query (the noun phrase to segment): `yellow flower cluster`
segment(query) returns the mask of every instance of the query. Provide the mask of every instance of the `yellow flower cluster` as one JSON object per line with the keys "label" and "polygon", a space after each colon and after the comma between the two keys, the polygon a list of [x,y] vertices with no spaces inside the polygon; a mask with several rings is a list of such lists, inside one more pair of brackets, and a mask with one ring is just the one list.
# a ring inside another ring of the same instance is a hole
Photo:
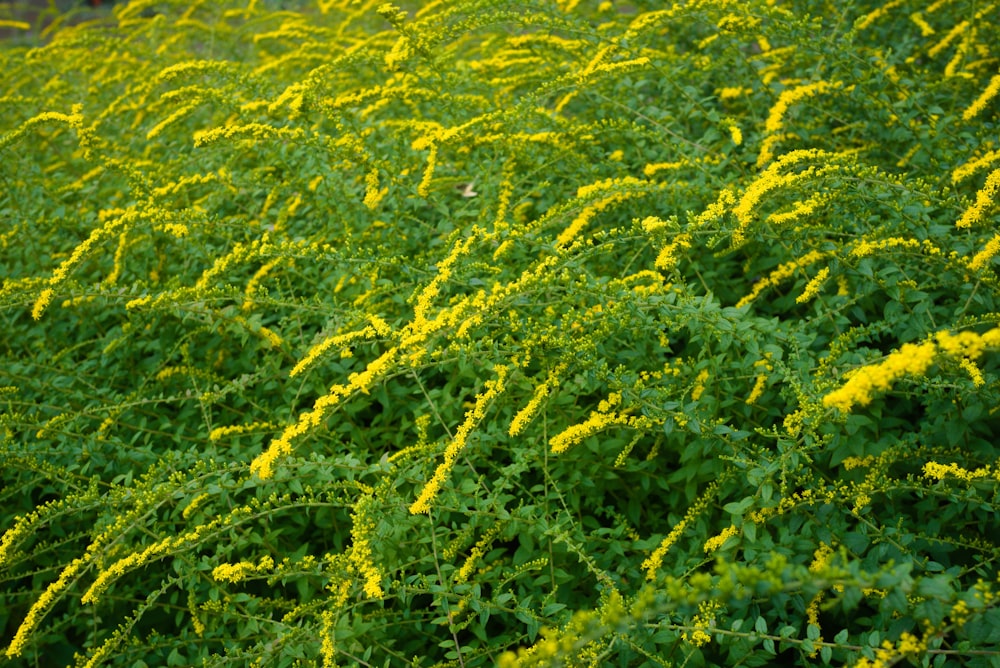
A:
{"label": "yellow flower cluster", "polygon": [[945,331],[936,333],[931,339],[919,344],[907,343],[877,364],[868,365],[854,371],[842,386],[826,395],[822,400],[823,406],[836,408],[846,413],[857,405],[865,406],[871,401],[875,393],[887,390],[902,377],[923,375],[934,362],[937,355],[942,354],[974,361],[988,349],[1000,347],[1000,326],[980,335],[973,332],[963,332],[953,335]]}
{"label": "yellow flower cluster", "polygon": [[889,237],[873,241],[864,238],[854,246],[849,253],[850,257],[860,258],[867,257],[889,249],[900,248],[922,252],[932,255],[941,255],[941,250],[928,240],[919,240],[911,238],[897,237]]}
{"label": "yellow flower cluster", "polygon": [[870,455],[865,457],[846,457],[841,463],[845,470],[852,470],[858,468],[866,468],[871,466],[876,462],[876,458]]}
{"label": "yellow flower cluster", "polygon": [[467,582],[473,571],[486,552],[490,545],[496,538],[505,524],[498,523],[485,532],[472,548],[468,557],[454,576],[454,583],[459,584]]}
{"label": "yellow flower cluster", "polygon": [[730,136],[733,143],[738,146],[742,144],[743,140],[743,136],[741,128],[735,123],[731,123],[728,127],[730,132]]}
{"label": "yellow flower cluster", "polygon": [[234,322],[244,327],[249,331],[259,336],[267,342],[269,347],[274,348],[279,348],[283,342],[280,336],[275,332],[266,326],[253,324],[241,316],[235,316]]}
{"label": "yellow flower cluster", "polygon": [[[217,518],[211,521],[183,534],[166,538],[151,544],[141,551],[132,553],[116,561],[109,567],[102,571],[81,598],[81,602],[85,604],[96,604],[101,594],[108,589],[112,582],[129,571],[140,567],[148,563],[153,559],[162,556],[196,541],[209,532],[223,524],[223,518]],[[246,508],[238,508],[231,514],[239,514],[245,512]]]}
{"label": "yellow flower cluster", "polygon": [[642,69],[648,66],[651,62],[648,57],[643,56],[637,58],[607,63],[593,64],[599,61],[599,57],[594,59],[577,77],[577,83],[583,85],[588,79],[600,74],[621,74]]}
{"label": "yellow flower cluster", "polygon": [[962,114],[962,120],[970,121],[984,111],[989,103],[1000,93],[1000,74],[996,74],[990,81],[986,88]]}
{"label": "yellow flower cluster", "polygon": [[299,375],[314,365],[319,358],[332,348],[340,348],[348,344],[361,340],[373,340],[376,336],[387,337],[391,334],[391,329],[379,316],[369,315],[370,324],[361,329],[328,337],[312,347],[306,354],[293,368],[289,374],[291,378]]}
{"label": "yellow flower cluster", "polygon": [[985,386],[985,379],[982,373],[982,371],[975,362],[968,358],[964,357],[960,359],[960,365],[969,375],[975,387],[979,388]]}
{"label": "yellow flower cluster", "polygon": [[695,380],[695,383],[691,393],[691,397],[692,401],[697,401],[700,399],[706,388],[706,383],[710,377],[710,373],[708,369],[703,369],[698,375]]}
{"label": "yellow flower cluster", "polygon": [[651,163],[644,165],[643,172],[646,177],[651,177],[662,171],[673,170],[679,169],[689,164],[688,161],[677,161],[673,162]]}
{"label": "yellow flower cluster", "polygon": [[168,366],[164,367],[156,374],[155,379],[161,382],[178,375],[193,378],[218,382],[218,378],[210,372],[202,368],[189,365],[179,365],[177,366]]}
{"label": "yellow flower cluster", "polygon": [[414,332],[414,336],[419,336],[421,331],[425,329],[428,323],[428,313],[434,300],[440,292],[441,287],[451,276],[453,267],[459,259],[468,254],[478,239],[481,232],[480,228],[475,228],[470,236],[463,241],[456,243],[449,255],[438,264],[438,272],[428,285],[419,294],[415,305],[413,323],[411,328]]}
{"label": "yellow flower cluster", "polygon": [[[926,51],[929,57],[934,58],[946,49],[959,37],[968,29],[970,24],[967,19],[955,25],[944,37]],[[993,7],[989,3],[987,7]]]}
{"label": "yellow flower cluster", "polygon": [[816,296],[829,276],[830,272],[829,267],[825,267],[819,271],[815,277],[809,281],[805,287],[803,293],[796,298],[796,303],[804,303],[810,300]]}
{"label": "yellow flower cluster", "polygon": [[877,648],[873,659],[862,657],[854,664],[852,668],[887,668],[898,663],[899,659],[906,658],[918,660],[920,654],[927,650],[927,639],[922,640],[907,632],[903,632],[897,644],[885,639],[879,648]]}
{"label": "yellow flower cluster", "polygon": [[956,464],[941,464],[933,461],[926,463],[923,467],[923,476],[929,478],[939,480],[943,480],[949,477],[953,477],[967,482],[971,482],[978,479],[989,478],[995,478],[1000,481],[1000,473],[989,466],[981,467],[971,471],[961,467]]}
{"label": "yellow flower cluster", "polygon": [[862,31],[869,27],[881,18],[889,14],[890,11],[903,4],[906,0],[890,0],[876,9],[861,17],[855,23],[855,30]]}
{"label": "yellow flower cluster", "polygon": [[316,400],[312,409],[301,414],[295,423],[285,428],[281,435],[270,443],[267,449],[251,462],[251,472],[264,479],[270,478],[274,472],[274,465],[279,458],[290,453],[292,448],[292,441],[312,429],[318,427],[326,412],[356,391],[366,393],[371,384],[389,370],[398,357],[400,351],[398,347],[392,347],[366,367],[364,371],[351,374],[347,383],[333,386],[328,393]]}
{"label": "yellow flower cluster", "polygon": [[699,495],[688,509],[685,515],[673,528],[656,549],[643,563],[641,567],[646,573],[647,580],[653,580],[670,548],[675,544],[689,525],[699,514],[705,510],[718,487],[718,481],[709,484],[703,493]]}
{"label": "yellow flower cluster", "polygon": [[817,499],[812,489],[805,489],[800,492],[796,492],[788,496],[783,496],[776,507],[764,508],[753,511],[748,515],[748,519],[755,524],[762,524],[774,517],[779,516],[795,508],[800,505],[812,505],[816,503]]}
{"label": "yellow flower cluster", "polygon": [[916,12],[910,15],[911,21],[921,29],[921,36],[928,37],[932,35],[936,32],[932,26],[925,20],[921,12]]}
{"label": "yellow flower cluster", "polygon": [[217,277],[232,266],[252,260],[260,254],[262,248],[269,244],[269,236],[266,232],[261,239],[256,239],[249,243],[236,243],[229,253],[218,256],[213,262],[213,266],[203,272],[195,284],[196,289],[205,289],[212,285]]}
{"label": "yellow flower cluster", "polygon": [[205,501],[209,499],[211,495],[207,491],[197,496],[189,502],[182,512],[182,519],[189,519],[194,513]]}
{"label": "yellow flower cluster", "polygon": [[152,203],[147,202],[124,211],[120,215],[109,217],[102,226],[95,228],[84,242],[78,245],[68,259],[62,262],[53,272],[52,276],[48,280],[48,287],[42,290],[33,307],[32,312],[33,319],[38,320],[51,302],[54,295],[54,289],[67,279],[70,273],[98,243],[109,237],[120,233],[121,228],[137,221],[144,216],[156,218],[159,212],[152,210]]}
{"label": "yellow flower cluster", "polygon": [[555,454],[560,454],[568,450],[571,446],[576,444],[611,425],[623,425],[638,429],[652,424],[649,418],[642,416],[630,416],[618,413],[594,411],[584,422],[573,425],[565,429],[550,440],[551,451]]}
{"label": "yellow flower cluster", "polygon": [[509,367],[499,366],[495,368],[497,378],[486,382],[484,391],[477,396],[473,407],[466,413],[465,418],[446,448],[442,462],[438,466],[433,475],[409,509],[411,514],[430,513],[430,502],[435,498],[461,452],[465,447],[472,430],[485,417],[486,409],[491,401],[506,390],[505,382],[510,371]]}
{"label": "yellow flower cluster", "polygon": [[513,418],[508,429],[508,434],[512,437],[521,434],[537,413],[543,402],[553,388],[558,387],[560,380],[560,375],[565,371],[566,365],[560,364],[548,374],[548,378],[536,387],[530,400]]}
{"label": "yellow flower cluster", "polygon": [[719,192],[716,201],[706,207],[706,209],[695,217],[690,226],[692,228],[696,228],[701,227],[716,221],[723,217],[729,208],[737,202],[736,197],[731,187],[727,187]]}
{"label": "yellow flower cluster", "polygon": [[716,89],[716,93],[720,100],[728,100],[746,96],[752,93],[754,89],[747,87],[736,86],[734,87],[723,87]]}
{"label": "yellow flower cluster", "polygon": [[334,640],[335,636],[336,615],[333,609],[327,608],[321,612],[320,616],[321,620],[321,645],[320,649],[322,657],[322,668],[336,668],[338,665],[336,661],[337,652],[336,645]]}
{"label": "yellow flower cluster", "polygon": [[260,283],[272,269],[287,259],[279,256],[267,262],[257,270],[248,282],[244,290],[244,300],[240,310],[247,311],[253,308],[254,302],[254,297],[258,291]]}
{"label": "yellow flower cluster", "polygon": [[829,196],[823,193],[819,193],[804,200],[795,202],[789,210],[770,214],[767,219],[768,223],[775,225],[785,225],[810,215],[823,206],[829,200]]}
{"label": "yellow flower cluster", "polygon": [[921,344],[905,344],[880,363],[863,367],[851,374],[848,381],[839,388],[823,397],[823,406],[836,408],[847,413],[856,405],[866,406],[871,400],[876,392],[888,390],[894,382],[906,376],[920,376],[934,363],[935,347],[931,341]]}
{"label": "yellow flower cluster", "polygon": [[698,607],[698,612],[692,620],[693,628],[682,633],[682,638],[686,641],[697,647],[701,647],[711,641],[711,637],[708,631],[715,626],[715,621],[717,613],[723,608],[722,604],[716,601],[702,601]]}
{"label": "yellow flower cluster", "polygon": [[209,440],[214,442],[230,436],[240,434],[274,430],[279,426],[276,423],[259,421],[244,425],[234,425],[217,427],[212,430],[209,435]]}
{"label": "yellow flower cluster", "polygon": [[954,169],[951,179],[953,184],[957,184],[965,180],[970,177],[978,171],[987,167],[1000,159],[1000,150],[990,150],[981,156],[973,160]]}
{"label": "yellow flower cluster", "polygon": [[363,582],[363,590],[368,597],[374,599],[383,598],[382,575],[374,562],[369,536],[374,532],[375,524],[373,517],[375,500],[373,494],[367,494],[356,504],[351,516],[353,522],[351,531],[352,539],[352,544],[348,554],[348,560],[352,567],[361,575]]}
{"label": "yellow flower cluster", "polygon": [[820,251],[810,251],[800,258],[780,265],[765,278],[755,283],[751,291],[737,302],[736,307],[740,308],[749,304],[765,290],[778,285],[785,280],[793,276],[797,270],[815,263],[825,258],[827,254]]}
{"label": "yellow flower cluster", "polygon": [[83,129],[82,105],[74,105],[70,114],[66,114],[58,112],[43,112],[23,122],[18,129],[0,137],[0,149],[12,143],[37,126],[43,125],[50,122],[56,122],[65,124],[74,129],[79,134]]}
{"label": "yellow flower cluster", "polygon": [[221,140],[242,139],[261,141],[272,139],[282,139],[297,140],[305,137],[305,131],[300,128],[278,128],[260,123],[249,123],[242,125],[227,125],[207,130],[198,131],[194,133],[194,143],[196,147],[204,147]]}
{"label": "yellow flower cluster", "polygon": [[996,169],[990,173],[985,182],[983,188],[977,192],[975,203],[965,211],[956,223],[956,227],[961,228],[968,228],[975,224],[983,222],[984,215],[987,210],[994,202],[995,197],[1000,187],[1000,169]]}
{"label": "yellow flower cluster", "polygon": [[23,651],[30,635],[57,597],[77,575],[84,562],[84,558],[77,558],[70,562],[62,571],[56,581],[52,584],[35,600],[4,653],[10,659],[19,656]]}
{"label": "yellow flower cluster", "polygon": [[687,249],[691,247],[692,243],[691,235],[687,233],[681,233],[673,241],[662,248],[655,261],[656,268],[662,271],[666,271],[676,266],[677,260],[676,256],[678,249]]}
{"label": "yellow flower cluster", "polygon": [[771,361],[771,353],[766,353],[764,359],[759,360],[754,363],[755,368],[762,368],[763,372],[758,373],[755,379],[755,384],[745,402],[748,406],[756,403],[762,395],[765,388],[769,373],[774,370]]}
{"label": "yellow flower cluster", "polygon": [[[737,226],[732,233],[732,242],[735,247],[741,245],[745,239],[745,233],[753,220],[755,211],[763,197],[772,191],[794,185],[801,181],[812,179],[840,168],[835,162],[845,156],[813,149],[804,149],[790,152],[768,166],[760,175],[744,192],[732,210],[737,220]],[[810,165],[798,171],[782,172],[786,169],[807,161],[822,161],[826,163],[820,166]]]}
{"label": "yellow flower cluster", "polygon": [[599,193],[611,191],[609,195],[600,198],[584,207],[564,230],[557,237],[556,246],[565,246],[572,242],[587,225],[592,218],[603,210],[632,198],[641,197],[649,194],[650,182],[631,177],[622,177],[615,179],[608,179],[578,188],[577,199],[587,199]]}
{"label": "yellow flower cluster", "polygon": [[836,90],[842,87],[842,82],[833,82],[819,81],[814,83],[798,86],[784,90],[779,96],[777,101],[771,109],[768,117],[765,122],[765,133],[774,135],[782,129],[784,116],[791,106],[807,98],[822,94],[831,90]]}
{"label": "yellow flower cluster", "polygon": [[723,546],[728,539],[737,535],[738,531],[736,527],[731,525],[720,533],[708,539],[704,544],[703,548],[706,553],[710,553],[714,552]]}
{"label": "yellow flower cluster", "polygon": [[270,555],[266,555],[257,563],[243,561],[233,564],[221,564],[215,567],[212,572],[213,579],[220,582],[239,583],[254,575],[268,573],[273,570],[275,564],[273,559]]}

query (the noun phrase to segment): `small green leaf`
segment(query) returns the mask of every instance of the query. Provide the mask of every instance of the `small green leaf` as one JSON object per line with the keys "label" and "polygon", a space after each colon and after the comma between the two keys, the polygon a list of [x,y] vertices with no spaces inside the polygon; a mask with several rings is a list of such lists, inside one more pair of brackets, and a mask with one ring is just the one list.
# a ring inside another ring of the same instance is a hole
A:
{"label": "small green leaf", "polygon": [[767,634],[767,622],[763,616],[760,616],[756,619],[754,627],[756,631],[761,634]]}

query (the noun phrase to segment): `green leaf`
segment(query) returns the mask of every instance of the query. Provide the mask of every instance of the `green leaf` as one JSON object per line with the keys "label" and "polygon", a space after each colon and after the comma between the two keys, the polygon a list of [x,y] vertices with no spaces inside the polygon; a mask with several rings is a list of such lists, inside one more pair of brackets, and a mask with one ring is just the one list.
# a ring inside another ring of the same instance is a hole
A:
{"label": "green leaf", "polygon": [[767,634],[767,623],[766,619],[762,616],[758,616],[755,621],[754,627],[756,632],[762,634]]}

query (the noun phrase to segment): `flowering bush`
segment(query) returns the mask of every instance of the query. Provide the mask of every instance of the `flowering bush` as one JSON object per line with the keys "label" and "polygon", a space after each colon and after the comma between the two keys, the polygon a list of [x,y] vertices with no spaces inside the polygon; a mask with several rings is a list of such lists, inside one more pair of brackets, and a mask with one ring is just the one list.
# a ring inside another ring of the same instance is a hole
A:
{"label": "flowering bush", "polygon": [[136,0],[78,23],[64,16],[40,33],[0,14],[0,27],[25,33],[1,48],[0,187],[2,504],[0,508],[0,624],[10,665],[422,665],[947,665],[994,666],[1000,656],[998,365],[1000,349],[998,74],[1000,27],[995,5],[967,1],[889,2],[474,0],[417,3]]}

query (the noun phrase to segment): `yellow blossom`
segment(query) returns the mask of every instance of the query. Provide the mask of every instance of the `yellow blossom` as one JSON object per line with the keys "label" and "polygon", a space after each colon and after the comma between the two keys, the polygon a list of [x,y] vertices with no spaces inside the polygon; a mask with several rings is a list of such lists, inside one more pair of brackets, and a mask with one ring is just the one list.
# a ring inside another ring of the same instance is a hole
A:
{"label": "yellow blossom", "polygon": [[707,507],[718,486],[718,482],[712,482],[705,490],[691,505],[683,518],[676,524],[668,535],[663,539],[658,547],[643,563],[641,567],[646,573],[647,580],[654,579],[668,551],[677,541],[691,522]]}
{"label": "yellow blossom", "polygon": [[824,406],[837,408],[845,413],[850,411],[855,405],[865,406],[871,401],[875,393],[889,389],[896,381],[906,376],[921,376],[934,362],[935,348],[934,343],[928,342],[921,344],[905,344],[880,363],[863,367],[855,371],[841,387],[824,396],[823,401]]}
{"label": "yellow blossom", "polygon": [[749,304],[766,289],[778,285],[795,274],[796,270],[808,266],[825,258],[826,254],[819,251],[810,251],[797,260],[781,264],[766,277],[756,282],[751,291],[737,302],[736,307],[740,308]]}
{"label": "yellow blossom", "polygon": [[963,357],[960,361],[960,365],[969,375],[975,387],[979,388],[985,386],[985,379],[980,368],[971,359]]}
{"label": "yellow blossom", "polygon": [[762,395],[765,388],[766,388],[767,374],[758,374],[755,380],[754,386],[751,391],[750,395],[745,400],[745,404],[750,405],[755,404]]}
{"label": "yellow blossom", "polygon": [[703,548],[706,553],[711,553],[717,550],[731,537],[736,536],[738,531],[735,526],[730,525],[719,534],[708,539],[704,544]]}
{"label": "yellow blossom", "polygon": [[388,188],[379,188],[379,173],[376,168],[372,168],[368,173],[366,177],[366,192],[363,203],[369,210],[375,210],[388,193]]}
{"label": "yellow blossom", "polygon": [[46,288],[42,290],[32,309],[32,318],[36,321],[40,319],[44,311],[51,302],[54,294],[54,291],[50,288]]}
{"label": "yellow blossom", "polygon": [[986,211],[993,203],[998,190],[1000,190],[1000,169],[996,169],[988,176],[982,189],[977,192],[975,203],[965,211],[956,223],[956,227],[961,228],[968,228],[975,224],[982,222]]}
{"label": "yellow blossom", "polygon": [[979,468],[971,471],[961,467],[954,463],[945,465],[932,461],[926,463],[923,467],[923,473],[925,477],[940,480],[950,477],[958,478],[967,482],[971,482],[977,479],[993,477],[995,472],[988,466]]}
{"label": "yellow blossom", "polygon": [[472,408],[466,413],[464,421],[458,428],[446,449],[442,460],[416,500],[410,505],[409,510],[411,514],[429,513],[431,501],[435,498],[465,446],[472,431],[485,416],[488,405],[506,389],[505,382],[510,369],[504,366],[498,366],[495,370],[498,378],[486,382],[484,391],[478,395]]}
{"label": "yellow blossom", "polygon": [[677,262],[676,252],[680,249],[686,249],[691,247],[691,234],[684,233],[677,236],[672,243],[666,245],[659,253],[655,261],[656,268],[663,271],[673,268]]}
{"label": "yellow blossom", "polygon": [[695,401],[699,400],[705,390],[705,385],[711,373],[706,369],[703,369],[696,378],[694,387],[691,394],[691,399]]}
{"label": "yellow blossom", "polygon": [[957,184],[967,179],[980,170],[989,166],[1000,159],[1000,150],[991,150],[973,160],[954,169],[951,179],[953,184]]}
{"label": "yellow blossom", "polygon": [[649,419],[644,417],[633,417],[612,412],[607,413],[594,410],[584,422],[572,425],[550,439],[550,446],[553,453],[558,454],[565,452],[570,447],[582,441],[588,437],[612,425],[623,425],[635,427],[641,427],[649,424]]}
{"label": "yellow blossom", "polygon": [[891,10],[903,4],[904,0],[890,0],[881,6],[858,19],[855,23],[855,27],[859,32],[864,30],[869,27],[878,20],[891,12]]}
{"label": "yellow blossom", "polygon": [[830,273],[830,269],[827,267],[820,270],[817,274],[806,286],[803,293],[796,298],[796,303],[805,303],[817,295]]}
{"label": "yellow blossom", "polygon": [[743,136],[741,128],[737,124],[733,123],[729,125],[729,129],[732,142],[736,145],[742,144]]}
{"label": "yellow blossom", "polygon": [[777,101],[771,109],[768,117],[765,122],[765,133],[772,134],[779,132],[782,128],[785,114],[792,105],[804,99],[824,93],[830,90],[837,90],[842,86],[841,82],[833,82],[819,81],[814,83],[798,86],[784,90],[779,96]]}
{"label": "yellow blossom", "polygon": [[560,364],[548,376],[548,378],[537,386],[530,401],[515,415],[510,424],[508,432],[511,437],[520,435],[537,413],[543,402],[553,388],[558,385],[560,375],[565,369],[566,364]]}

